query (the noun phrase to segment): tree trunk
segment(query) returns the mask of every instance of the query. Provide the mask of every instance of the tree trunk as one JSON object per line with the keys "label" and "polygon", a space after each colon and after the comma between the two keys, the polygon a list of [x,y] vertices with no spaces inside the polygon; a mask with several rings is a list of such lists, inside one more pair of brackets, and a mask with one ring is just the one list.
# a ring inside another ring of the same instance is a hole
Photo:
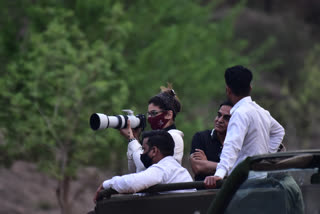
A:
{"label": "tree trunk", "polygon": [[61,212],[61,214],[71,214],[71,206],[69,197],[70,187],[71,180],[69,176],[64,176],[63,179],[58,182],[58,186],[56,192],[56,194],[60,208]]}

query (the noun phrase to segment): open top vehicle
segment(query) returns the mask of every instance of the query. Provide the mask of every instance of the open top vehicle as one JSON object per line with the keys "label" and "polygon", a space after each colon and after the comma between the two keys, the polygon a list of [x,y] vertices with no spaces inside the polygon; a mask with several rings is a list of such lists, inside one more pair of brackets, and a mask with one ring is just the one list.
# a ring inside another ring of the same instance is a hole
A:
{"label": "open top vehicle", "polygon": [[[138,193],[132,194],[118,194],[115,190],[111,189],[104,190],[100,192],[95,209],[95,214],[120,213],[137,213],[141,214],[146,213],[188,213],[192,214],[209,213],[243,213],[247,214],[266,213],[278,214],[293,213],[320,214],[320,208],[319,198],[320,194],[320,150],[306,150],[304,151],[284,152],[272,154],[261,155],[247,158],[235,168],[229,177],[221,182],[217,189],[205,189],[203,182],[173,183],[175,184],[159,184]],[[168,193],[168,191],[179,190],[185,189],[198,189],[194,192],[176,193]],[[259,178],[254,178],[255,175],[259,175]]]}

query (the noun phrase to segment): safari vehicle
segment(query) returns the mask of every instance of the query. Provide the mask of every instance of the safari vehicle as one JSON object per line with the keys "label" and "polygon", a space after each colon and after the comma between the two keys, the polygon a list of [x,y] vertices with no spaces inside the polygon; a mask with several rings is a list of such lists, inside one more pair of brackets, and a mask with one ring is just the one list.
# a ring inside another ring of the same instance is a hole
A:
{"label": "safari vehicle", "polygon": [[[162,213],[166,214],[175,213],[188,213],[192,214],[209,213],[221,214],[224,213],[243,213],[248,214],[267,213],[278,214],[293,213],[320,214],[320,150],[286,152],[249,157],[237,166],[228,178],[223,181],[219,188],[215,189],[205,189],[203,182],[194,182],[156,185],[137,194],[117,194],[116,190],[108,189],[100,192],[95,209],[95,213],[99,214],[116,213],[136,213],[140,214],[147,213]],[[182,193],[163,193],[168,191],[186,189],[191,189],[195,187],[198,191]],[[263,175],[263,178],[251,178],[252,173],[254,175]]]}

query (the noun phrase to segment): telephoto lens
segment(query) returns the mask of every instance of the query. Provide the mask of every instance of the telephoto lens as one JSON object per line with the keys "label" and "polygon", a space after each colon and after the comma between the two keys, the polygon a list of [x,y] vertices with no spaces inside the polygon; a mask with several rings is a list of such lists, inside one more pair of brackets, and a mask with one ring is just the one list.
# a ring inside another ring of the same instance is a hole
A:
{"label": "telephoto lens", "polygon": [[102,113],[93,113],[90,118],[90,127],[94,130],[99,130],[109,128],[121,129],[127,127],[127,121],[130,120],[131,129],[132,128],[137,128],[142,127],[140,128],[144,129],[146,124],[146,120],[145,115],[141,114],[134,116],[132,110],[122,110],[128,113],[128,115],[121,115],[109,116]]}

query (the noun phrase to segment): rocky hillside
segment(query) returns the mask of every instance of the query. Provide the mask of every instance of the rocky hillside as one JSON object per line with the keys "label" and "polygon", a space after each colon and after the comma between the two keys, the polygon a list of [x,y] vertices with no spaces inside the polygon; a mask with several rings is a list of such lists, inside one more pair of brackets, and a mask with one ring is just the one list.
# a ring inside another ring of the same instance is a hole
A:
{"label": "rocky hillside", "polygon": [[[14,163],[10,169],[0,168],[0,203],[1,205],[0,214],[49,214],[59,214],[60,212],[56,198],[55,191],[57,184],[55,180],[38,171],[35,164],[19,161]],[[92,199],[99,183],[105,178],[110,178],[110,174],[101,172],[94,168],[86,168],[79,171],[77,180],[72,183],[71,190],[71,194],[73,197],[73,213],[86,213],[94,207]]]}

